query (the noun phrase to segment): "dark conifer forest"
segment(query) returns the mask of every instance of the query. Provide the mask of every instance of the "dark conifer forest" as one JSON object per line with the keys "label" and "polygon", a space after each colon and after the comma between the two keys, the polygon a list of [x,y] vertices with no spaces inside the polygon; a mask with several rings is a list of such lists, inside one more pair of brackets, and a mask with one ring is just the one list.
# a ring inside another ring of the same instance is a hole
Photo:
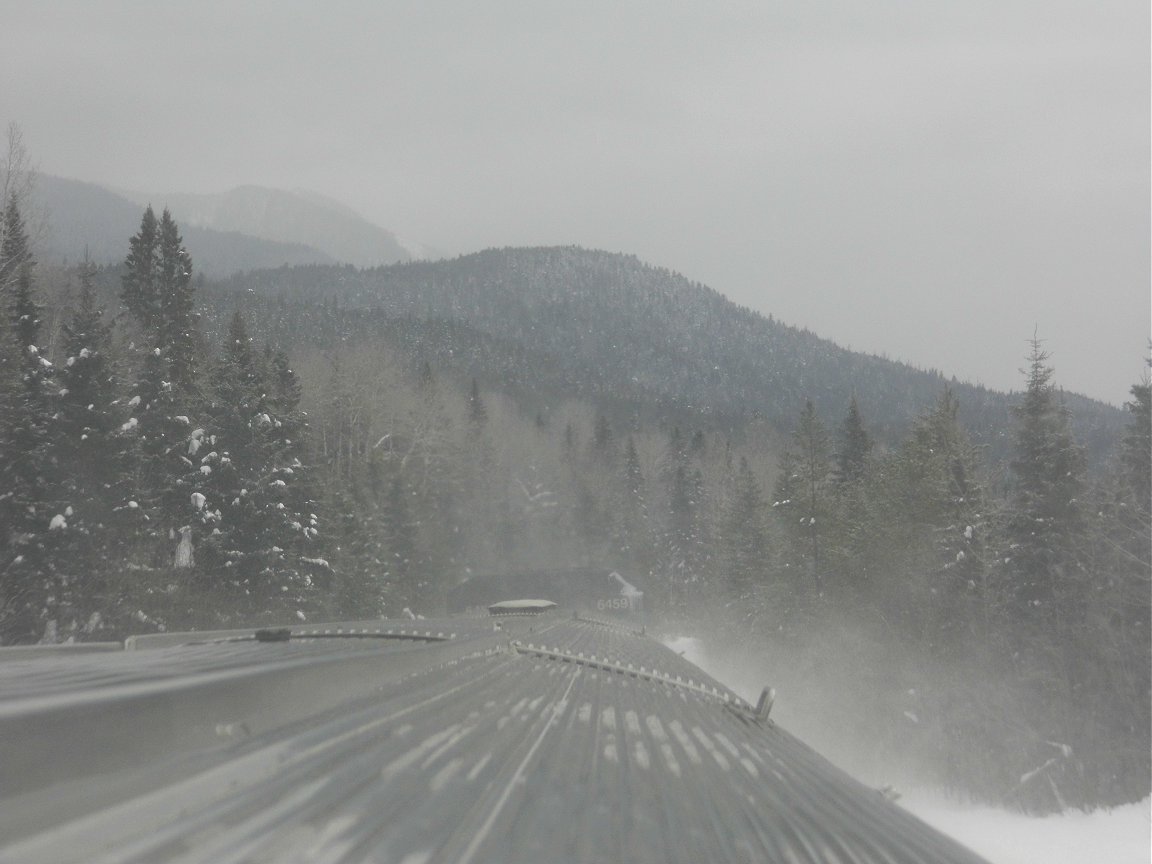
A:
{"label": "dark conifer forest", "polygon": [[[574,248],[501,249],[450,260],[363,270],[345,266],[298,266],[205,281],[185,249],[175,215],[146,209],[118,267],[38,265],[17,195],[4,204],[0,276],[0,643],[97,641],[163,630],[443,613],[447,591],[472,574],[509,570],[611,567],[642,586],[651,619],[669,628],[707,627],[764,659],[764,673],[894,762],[908,761],[942,787],[1036,813],[1125,803],[1149,795],[1152,398],[1148,378],[1134,383],[1123,411],[1061,390],[1055,366],[1060,347],[1023,333],[1020,390],[1009,395],[843,348],[732,303],[708,288],[626,256]],[[804,682],[829,681],[839,696],[821,697]]]}

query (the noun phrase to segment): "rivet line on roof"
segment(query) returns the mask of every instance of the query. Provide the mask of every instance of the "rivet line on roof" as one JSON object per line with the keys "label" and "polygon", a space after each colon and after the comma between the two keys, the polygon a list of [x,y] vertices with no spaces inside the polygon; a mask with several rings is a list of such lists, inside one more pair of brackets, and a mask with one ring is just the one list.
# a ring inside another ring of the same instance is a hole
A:
{"label": "rivet line on roof", "polygon": [[[701,683],[697,684],[691,678],[686,682],[679,676],[674,677],[654,669],[649,670],[642,666],[637,670],[630,663],[626,667],[620,664],[605,661],[597,661],[593,658],[585,658],[582,653],[572,654],[556,649],[513,641],[510,646],[518,653],[531,655],[601,670],[663,684],[719,699],[725,703],[735,701],[727,693]],[[743,700],[735,700],[737,705],[744,706]]]}

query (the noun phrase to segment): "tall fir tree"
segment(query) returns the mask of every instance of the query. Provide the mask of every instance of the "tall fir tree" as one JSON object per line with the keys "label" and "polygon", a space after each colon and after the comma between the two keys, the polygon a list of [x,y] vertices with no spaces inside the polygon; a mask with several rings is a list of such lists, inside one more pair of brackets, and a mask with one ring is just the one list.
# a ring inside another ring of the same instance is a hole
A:
{"label": "tall fir tree", "polygon": [[118,384],[111,355],[110,327],[103,320],[103,310],[96,305],[93,284],[96,269],[86,261],[79,271],[80,290],[72,316],[63,328],[63,360],[58,373],[59,393],[58,412],[51,439],[57,482],[51,493],[63,518],[53,536],[53,555],[58,571],[57,602],[61,627],[70,636],[85,637],[113,625],[118,601],[110,578],[126,558],[125,538],[131,535],[131,527],[115,514],[123,511],[130,497],[126,481],[132,470],[118,432],[123,420],[117,397]]}
{"label": "tall fir tree", "polygon": [[619,558],[619,565],[631,571],[646,575],[654,564],[646,485],[644,476],[634,438],[630,435],[627,439],[625,447],[622,482],[623,486],[617,510],[617,517],[612,522],[614,549]]}
{"label": "tall fir tree", "polygon": [[[206,457],[213,453],[213,433],[201,423],[197,371],[195,361],[196,328],[191,263],[170,213],[166,209],[158,222],[149,206],[142,217],[140,230],[129,242],[120,296],[135,324],[134,391],[127,404],[131,414],[122,428],[135,453],[134,492],[122,515],[136,517],[136,544],[132,556],[133,571],[143,580],[166,586],[146,593],[152,605],[140,613],[148,620],[170,626],[197,620],[196,571],[192,567],[195,536],[191,497],[203,482]],[[204,512],[196,511],[196,519],[207,518]]]}
{"label": "tall fir tree", "polygon": [[124,307],[144,333],[151,334],[158,330],[161,312],[160,289],[158,282],[158,272],[159,226],[150,204],[143,214],[139,231],[129,241],[129,251],[124,263],[120,296]]}
{"label": "tall fir tree", "polygon": [[1143,381],[1131,387],[1132,400],[1124,404],[1129,416],[1129,423],[1122,444],[1122,462],[1137,503],[1147,512],[1152,509],[1152,385],[1146,375]]}
{"label": "tall fir tree", "polygon": [[665,515],[656,570],[660,573],[669,605],[682,611],[696,597],[707,591],[710,552],[706,522],[707,498],[702,467],[699,460],[705,452],[706,444],[703,434],[697,431],[687,445],[679,428],[675,427],[671,432],[661,467],[664,483]]}
{"label": "tall fir tree", "polygon": [[959,421],[959,404],[952,390],[946,386],[934,406],[915,419],[912,430],[896,451],[882,461],[875,472],[864,535],[855,552],[877,577],[870,587],[873,601],[900,614],[920,645],[932,651],[954,651],[968,635],[986,640],[1003,608],[1002,586],[993,580],[988,549],[989,522],[986,496],[979,475],[979,457]]}
{"label": "tall fir tree", "polygon": [[841,427],[839,445],[836,454],[836,478],[842,484],[858,483],[863,477],[868,466],[874,444],[864,425],[855,396],[850,401],[849,410]]}
{"label": "tall fir tree", "polygon": [[169,211],[165,209],[162,214],[158,232],[157,288],[160,305],[160,325],[157,343],[165,353],[171,380],[178,391],[186,393],[193,390],[196,382],[196,319],[191,259],[183,244],[178,228]]}
{"label": "tall fir tree", "polygon": [[806,571],[810,586],[818,594],[823,591],[825,566],[823,544],[832,516],[830,485],[832,474],[832,455],[829,435],[811,400],[807,400],[792,437],[791,447],[783,454],[774,497],[774,512],[783,523],[792,553],[788,564],[797,566]]}
{"label": "tall fir tree", "polygon": [[1027,606],[1039,606],[1056,600],[1069,612],[1074,603],[1070,598],[1060,601],[1061,594],[1076,592],[1080,577],[1077,553],[1084,526],[1082,508],[1084,455],[1071,436],[1070,415],[1052,381],[1053,370],[1038,338],[1031,341],[1025,392],[1013,410],[1016,420],[1015,455],[1012,461],[1013,493],[1006,527],[1013,550],[1012,555],[1019,599]]}
{"label": "tall fir tree", "polygon": [[53,560],[48,553],[50,533],[60,528],[47,493],[54,481],[49,440],[54,413],[54,368],[40,349],[40,312],[34,296],[33,272],[35,263],[16,197],[10,197],[4,213],[4,233],[0,245],[0,326],[7,330],[4,349],[7,383],[0,383],[0,396],[6,401],[4,417],[0,417],[0,524],[7,526],[0,534],[0,642],[29,642],[41,638],[48,623],[56,579]]}

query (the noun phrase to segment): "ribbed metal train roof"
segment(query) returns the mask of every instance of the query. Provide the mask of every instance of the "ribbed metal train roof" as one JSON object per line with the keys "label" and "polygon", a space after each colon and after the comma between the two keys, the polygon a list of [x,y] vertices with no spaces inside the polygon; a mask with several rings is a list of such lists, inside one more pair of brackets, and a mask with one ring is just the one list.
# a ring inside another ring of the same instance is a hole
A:
{"label": "ribbed metal train roof", "polygon": [[252,632],[193,636],[200,644],[179,644],[181,636],[142,640],[135,650],[75,656],[30,656],[0,664],[0,841],[0,862],[466,862],[832,862],[890,864],[906,862],[978,862],[979,858],[840,771],[675,652],[623,627],[550,615],[531,618],[352,623],[293,629],[289,641],[255,641]]}

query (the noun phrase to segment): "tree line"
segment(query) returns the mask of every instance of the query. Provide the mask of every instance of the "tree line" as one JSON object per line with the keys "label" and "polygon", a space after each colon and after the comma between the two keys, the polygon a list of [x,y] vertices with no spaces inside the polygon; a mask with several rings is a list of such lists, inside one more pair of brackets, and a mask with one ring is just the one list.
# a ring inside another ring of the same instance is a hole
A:
{"label": "tree line", "polygon": [[171,214],[146,210],[124,261],[119,313],[111,320],[97,303],[92,266],[84,265],[77,274],[78,288],[53,357],[41,344],[42,311],[33,291],[35,266],[16,197],[5,208],[0,268],[5,324],[0,342],[0,476],[4,480],[0,508],[0,637],[5,643],[119,636],[131,630],[303,615],[323,606],[323,588],[331,578],[316,524],[314,487],[304,460],[306,445],[298,381],[282,351],[254,346],[238,313],[220,346],[208,346],[199,330],[191,263]]}

